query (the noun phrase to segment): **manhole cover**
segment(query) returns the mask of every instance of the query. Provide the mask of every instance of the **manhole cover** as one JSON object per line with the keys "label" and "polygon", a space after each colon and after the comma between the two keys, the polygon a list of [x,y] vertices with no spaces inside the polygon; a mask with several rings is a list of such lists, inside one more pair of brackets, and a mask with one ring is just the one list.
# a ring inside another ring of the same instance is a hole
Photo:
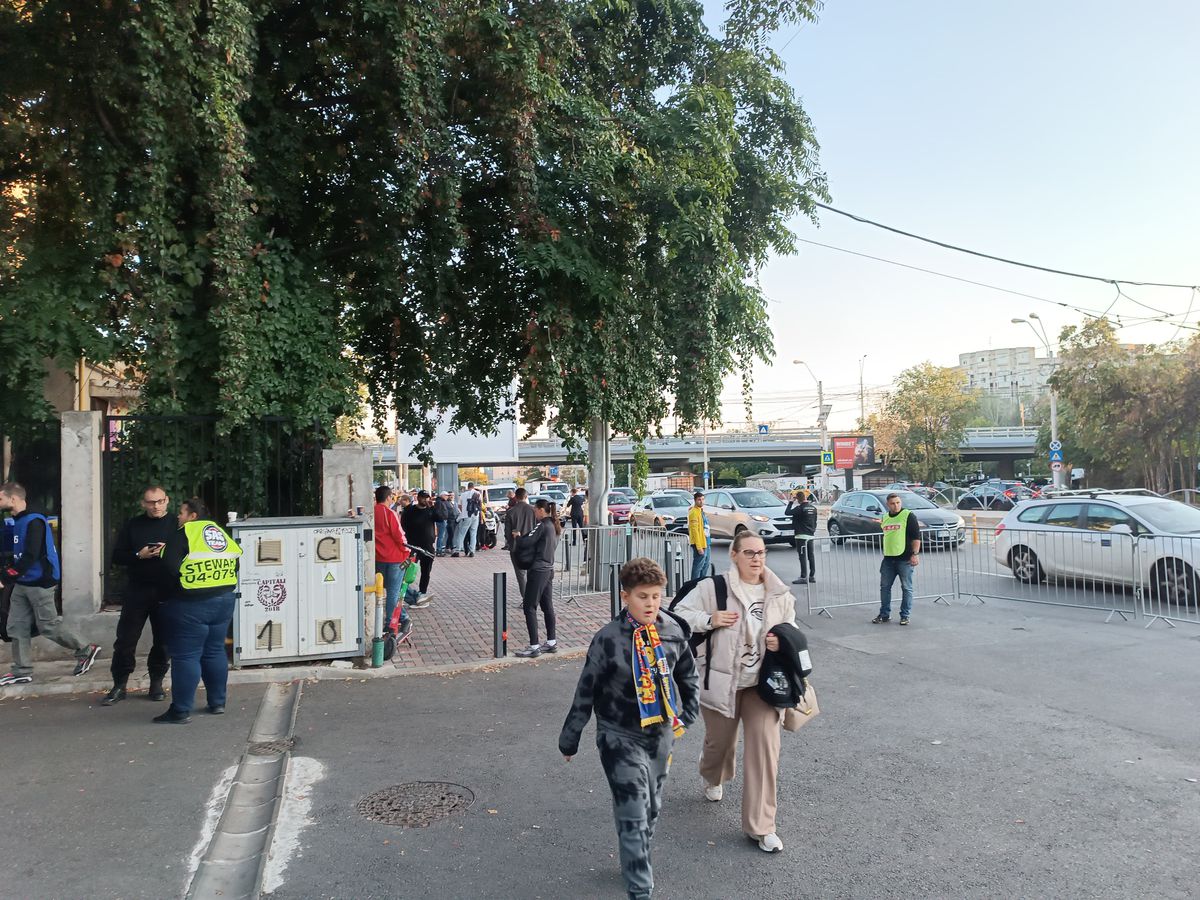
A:
{"label": "manhole cover", "polygon": [[295,745],[295,739],[283,739],[279,740],[253,743],[249,745],[248,752],[253,755],[272,755],[285,752],[293,749]]}
{"label": "manhole cover", "polygon": [[459,784],[432,782],[417,782],[393,786],[377,791],[362,798],[356,805],[357,812],[378,823],[406,827],[424,827],[439,819],[466,811],[474,801],[474,794],[467,788]]}

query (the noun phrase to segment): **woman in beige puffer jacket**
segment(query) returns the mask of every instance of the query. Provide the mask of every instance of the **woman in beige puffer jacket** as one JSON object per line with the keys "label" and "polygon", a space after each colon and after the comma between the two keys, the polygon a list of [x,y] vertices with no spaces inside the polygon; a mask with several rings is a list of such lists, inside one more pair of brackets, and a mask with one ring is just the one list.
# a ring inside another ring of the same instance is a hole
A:
{"label": "woman in beige puffer jacket", "polygon": [[761,538],[744,531],[735,536],[730,551],[732,566],[724,578],[728,578],[727,609],[718,611],[713,578],[702,580],[674,609],[698,635],[712,631],[710,659],[701,645],[696,665],[701,682],[700,703],[705,725],[705,740],[699,768],[705,783],[705,796],[715,803],[723,798],[723,784],[734,777],[739,722],[743,730],[745,772],[742,807],[742,828],[766,853],[782,850],[782,843],[776,832],[776,788],[781,738],[782,711],[765,703],[757,694],[757,684],[765,650],[778,650],[778,639],[768,631],[780,623],[795,624],[794,598],[788,586],[766,567],[766,548]]}

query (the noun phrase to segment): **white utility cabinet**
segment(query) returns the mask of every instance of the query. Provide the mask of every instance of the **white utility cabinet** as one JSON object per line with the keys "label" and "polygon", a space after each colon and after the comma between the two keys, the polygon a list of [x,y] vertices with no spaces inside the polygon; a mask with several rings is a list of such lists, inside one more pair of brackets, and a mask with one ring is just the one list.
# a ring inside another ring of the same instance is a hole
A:
{"label": "white utility cabinet", "polygon": [[236,666],[360,656],[363,652],[363,606],[364,520],[351,518],[285,517],[248,519],[231,523],[229,529],[242,550],[238,578],[233,661]]}

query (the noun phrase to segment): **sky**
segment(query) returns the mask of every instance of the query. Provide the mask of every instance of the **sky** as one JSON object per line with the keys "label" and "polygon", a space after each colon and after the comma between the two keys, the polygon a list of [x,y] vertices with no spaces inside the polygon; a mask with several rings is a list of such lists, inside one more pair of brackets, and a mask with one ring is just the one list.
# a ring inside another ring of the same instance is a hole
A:
{"label": "sky", "polygon": [[[773,42],[815,127],[834,207],[895,227],[993,255],[1108,278],[1200,285],[1200,118],[1195,114],[1200,85],[1196,48],[1200,33],[1200,2],[1155,0],[1138,4],[1073,0],[1046,2],[895,2],[891,0],[827,0],[817,23],[785,27]],[[858,414],[859,358],[869,403],[901,370],[923,361],[955,366],[960,352],[996,347],[1041,345],[1027,325],[1010,322],[1036,310],[1053,340],[1063,326],[1082,323],[1084,315],[1059,303],[1129,320],[1153,316],[1138,301],[1175,315],[1171,323],[1130,324],[1119,332],[1125,342],[1156,343],[1195,333],[1176,324],[1200,325],[1200,294],[1187,290],[1124,286],[1123,298],[1112,285],[1039,273],[948,251],[822,212],[818,225],[801,218],[793,223],[797,237],[1043,298],[1038,301],[803,243],[795,256],[772,259],[761,274],[775,336],[776,362],[755,367],[755,421],[783,428],[816,425],[816,383],[797,359],[803,359],[824,384],[834,429],[852,429]],[[726,425],[745,424],[738,378],[731,378],[722,396]],[[705,0],[710,26],[719,27],[722,3]]]}

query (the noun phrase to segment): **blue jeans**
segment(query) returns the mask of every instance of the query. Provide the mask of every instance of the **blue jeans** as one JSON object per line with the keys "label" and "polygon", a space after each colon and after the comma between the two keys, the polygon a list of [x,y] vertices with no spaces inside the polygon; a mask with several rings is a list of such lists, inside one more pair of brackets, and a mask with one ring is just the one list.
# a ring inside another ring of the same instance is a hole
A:
{"label": "blue jeans", "polygon": [[708,546],[702,551],[693,546],[691,549],[692,557],[691,579],[696,580],[707,576],[710,566],[710,550]]}
{"label": "blue jeans", "polygon": [[436,534],[435,547],[436,552],[442,552],[446,549],[446,545],[450,535],[451,529],[450,523],[446,521],[435,521]]}
{"label": "blue jeans", "polygon": [[479,516],[469,516],[459,520],[454,537],[453,550],[472,553],[476,550],[477,533],[479,522]]}
{"label": "blue jeans", "polygon": [[[375,564],[375,573],[383,575],[386,601],[384,627],[388,627],[392,619],[393,614],[399,601],[406,565],[399,563],[377,562]],[[400,622],[402,628],[409,618],[407,611],[402,608]]]}
{"label": "blue jeans", "polygon": [[191,599],[176,594],[162,605],[160,612],[166,632],[166,639],[171,659],[172,695],[171,711],[181,714],[189,714],[194,704],[197,685],[203,680],[207,695],[207,706],[211,708],[225,705],[228,669],[225,642],[235,609],[235,596],[231,591],[204,599]]}
{"label": "blue jeans", "polygon": [[881,575],[880,588],[881,596],[880,617],[890,617],[891,607],[891,594],[892,586],[897,576],[900,578],[902,594],[900,617],[905,618],[910,616],[913,597],[913,565],[907,560],[900,557],[884,557],[879,571]]}

